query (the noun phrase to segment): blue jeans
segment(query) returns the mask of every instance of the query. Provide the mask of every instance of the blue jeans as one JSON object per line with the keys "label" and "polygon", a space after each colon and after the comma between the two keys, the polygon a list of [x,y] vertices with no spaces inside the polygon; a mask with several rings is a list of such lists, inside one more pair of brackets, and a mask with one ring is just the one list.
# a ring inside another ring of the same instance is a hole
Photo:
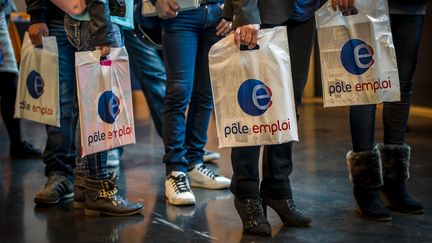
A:
{"label": "blue jeans", "polygon": [[[390,15],[391,26],[397,61],[400,81],[401,101],[397,102],[385,102],[383,108],[384,144],[391,144],[402,145],[405,140],[405,135],[407,128],[412,91],[412,79],[416,66],[419,46],[423,24],[424,16],[420,15]],[[376,105],[363,105],[359,106],[354,106],[350,107],[350,122],[353,147],[354,152],[370,151],[374,148],[375,121]]]}
{"label": "blue jeans", "polygon": [[124,31],[125,45],[127,52],[133,54],[129,56],[129,58],[131,71],[136,75],[137,79],[140,83],[141,88],[144,93],[155,126],[159,136],[162,136],[163,102],[165,96],[166,84],[166,73],[161,52],[154,48],[147,45],[137,38],[135,31],[128,30]]}
{"label": "blue jeans", "polygon": [[75,49],[69,42],[64,29],[64,24],[63,20],[54,20],[47,23],[50,35],[56,37],[57,41],[59,55],[58,59],[59,63],[59,83],[60,115],[60,127],[46,125],[47,137],[47,141],[43,156],[43,161],[46,165],[45,170],[45,176],[51,172],[56,171],[60,171],[71,177],[77,154],[75,144],[75,136],[78,113],[78,109],[76,99],[75,68],[74,59]]}
{"label": "blue jeans", "polygon": [[[213,105],[208,63],[208,54],[210,47],[220,39],[216,34],[216,26],[219,22],[221,13],[220,4],[215,3],[203,5],[196,9],[180,12],[176,18],[162,21],[163,34],[163,49],[167,72],[167,84],[164,105],[165,109],[163,120],[163,138],[165,149],[163,161],[166,165],[166,172],[168,175],[172,171],[185,171],[195,165],[203,162],[204,147],[207,141],[207,129]],[[187,120],[185,114],[189,104]]]}
{"label": "blue jeans", "polygon": [[[94,50],[94,47],[90,46],[87,41],[89,38],[89,28],[90,22],[82,21],[78,21],[66,15],[64,22],[64,28],[66,32],[67,37],[74,47],[79,51],[83,51]],[[81,160],[83,161],[77,160],[77,166],[85,169],[85,173],[88,178],[96,180],[104,179],[108,178],[107,157],[107,151],[98,152],[98,153],[87,155]],[[122,32],[119,26],[113,23],[111,30],[113,33],[113,44],[111,44],[111,47],[119,47],[123,46],[123,39]],[[71,60],[75,59],[73,57]]]}

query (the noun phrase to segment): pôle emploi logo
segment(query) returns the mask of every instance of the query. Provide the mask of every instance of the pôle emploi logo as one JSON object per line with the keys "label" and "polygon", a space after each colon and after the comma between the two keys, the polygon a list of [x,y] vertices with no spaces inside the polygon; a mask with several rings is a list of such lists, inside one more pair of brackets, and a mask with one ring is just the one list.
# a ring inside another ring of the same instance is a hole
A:
{"label": "p\u00f4le emploi logo", "polygon": [[[118,96],[111,90],[107,90],[102,93],[99,97],[98,102],[98,114],[102,121],[109,124],[113,124],[120,113],[120,104],[121,102]],[[132,124],[118,126],[121,128],[108,131],[102,131],[98,130],[93,132],[88,138],[88,147],[92,144],[97,144],[102,141],[105,141],[106,139],[110,140],[114,138],[119,138],[123,136],[128,135],[132,133]]]}
{"label": "p\u00f4le emploi logo", "polygon": [[[28,92],[33,99],[39,99],[44,94],[45,90],[45,82],[41,75],[41,74],[34,70],[27,75],[26,83],[26,87]],[[53,114],[53,107],[47,105],[43,106],[36,104],[31,104],[31,99],[26,99],[28,100],[23,100],[19,101],[19,108],[23,110],[26,110],[31,111],[35,113],[39,113],[43,116],[45,115],[52,116]]]}
{"label": "p\u00f4le emploi logo", "polygon": [[[237,93],[237,100],[240,107],[243,112],[251,116],[262,116],[268,109],[272,107],[272,92],[270,88],[261,81],[254,79],[248,79],[241,84]],[[285,131],[290,129],[290,124],[289,119],[285,121],[278,120],[270,124],[253,124],[249,126],[243,125],[239,122],[224,127],[224,134],[226,138],[229,135],[244,134],[255,133],[253,134],[268,133],[274,134],[277,132]]]}
{"label": "p\u00f4le emploi logo", "polygon": [[[374,57],[374,51],[372,47],[365,42],[359,39],[349,39],[343,46],[341,50],[340,57],[341,62],[345,70],[351,74],[357,76],[365,74],[375,62]],[[349,93],[353,91],[361,92],[370,90],[375,92],[378,90],[391,88],[391,81],[389,76],[386,80],[373,80],[366,82],[358,83],[354,85],[348,84],[342,80],[338,80],[335,82],[329,83],[329,87],[328,91],[330,95],[344,93]]]}

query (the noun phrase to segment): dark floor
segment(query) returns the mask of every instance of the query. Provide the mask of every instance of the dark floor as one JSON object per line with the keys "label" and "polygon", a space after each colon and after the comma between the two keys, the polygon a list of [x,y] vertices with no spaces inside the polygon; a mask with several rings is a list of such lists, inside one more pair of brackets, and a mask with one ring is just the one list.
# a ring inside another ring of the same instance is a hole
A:
{"label": "dark floor", "polygon": [[[308,104],[303,106],[301,111],[300,136],[301,142],[295,145],[295,154],[294,171],[291,177],[295,200],[304,213],[314,219],[310,228],[284,228],[277,216],[271,209],[268,217],[273,229],[272,238],[259,238],[242,235],[241,222],[233,206],[233,196],[228,190],[216,191],[193,189],[197,199],[197,205],[189,207],[175,207],[166,204],[164,196],[164,168],[161,162],[163,147],[146,110],[140,99],[136,114],[137,145],[126,146],[119,172],[120,178],[120,188],[130,199],[137,200],[144,204],[145,208],[141,215],[124,218],[104,217],[100,218],[85,217],[82,210],[73,209],[71,201],[51,208],[36,208],[33,202],[33,196],[45,182],[43,162],[36,160],[9,160],[8,155],[9,145],[4,125],[0,122],[0,242],[146,242],[261,242],[265,241],[286,242],[432,242],[432,162],[432,119],[413,115],[410,120],[410,130],[406,140],[412,147],[411,178],[408,183],[409,190],[424,204],[426,210],[424,215],[409,215],[394,213],[392,223],[378,223],[365,220],[353,212],[353,199],[344,156],[350,147],[349,131],[346,108],[323,109],[321,105]],[[230,149],[217,149],[214,124],[211,124],[208,147],[221,152],[223,158],[212,165],[222,174],[229,177],[232,172],[229,157]],[[22,126],[26,139],[42,149],[46,137],[44,126],[25,121]],[[376,131],[381,131],[381,126],[378,122]],[[378,132],[377,139],[381,138],[382,132]]]}

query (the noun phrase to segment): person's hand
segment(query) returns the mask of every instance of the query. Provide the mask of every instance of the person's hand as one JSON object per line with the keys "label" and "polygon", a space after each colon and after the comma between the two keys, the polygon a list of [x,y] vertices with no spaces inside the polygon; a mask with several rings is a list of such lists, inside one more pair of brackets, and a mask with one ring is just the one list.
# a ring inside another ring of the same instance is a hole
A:
{"label": "person's hand", "polygon": [[354,2],[356,1],[354,0],[332,0],[332,7],[335,12],[338,6],[344,16],[350,15],[354,15],[358,13],[358,11],[355,6]]}
{"label": "person's hand", "polygon": [[49,31],[47,25],[44,23],[37,23],[30,25],[28,29],[28,33],[31,41],[34,46],[41,46],[42,44],[42,37],[45,37],[49,35]]}
{"label": "person's hand", "polygon": [[103,57],[109,55],[110,51],[110,46],[108,45],[105,45],[101,46],[96,46],[95,48],[96,50],[100,50],[101,52],[101,56]]}
{"label": "person's hand", "polygon": [[258,35],[260,27],[260,25],[258,24],[249,24],[237,28],[235,31],[234,38],[234,44],[237,45],[240,41],[240,44],[247,45],[249,49],[251,49],[255,47],[257,43]]}
{"label": "person's hand", "polygon": [[159,18],[164,19],[170,19],[176,17],[180,8],[180,7],[176,1],[174,0],[157,0],[155,4],[156,11]]}
{"label": "person's hand", "polygon": [[232,22],[228,21],[224,19],[221,19],[221,20],[217,26],[216,27],[216,35],[219,36],[224,36],[230,33],[232,29]]}

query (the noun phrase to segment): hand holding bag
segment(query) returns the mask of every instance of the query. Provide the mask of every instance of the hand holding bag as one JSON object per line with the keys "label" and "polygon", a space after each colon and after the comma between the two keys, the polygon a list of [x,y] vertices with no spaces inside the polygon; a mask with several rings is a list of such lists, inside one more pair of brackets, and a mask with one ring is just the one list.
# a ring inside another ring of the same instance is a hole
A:
{"label": "hand holding bag", "polygon": [[400,100],[400,93],[399,80],[395,52],[390,25],[387,0],[364,0],[355,2],[358,10],[358,15],[343,16],[339,10],[334,11],[331,6],[330,0],[314,14],[318,31],[318,40],[320,53],[324,107],[370,104]]}
{"label": "hand holding bag", "polygon": [[288,43],[286,27],[276,27],[276,28],[260,30],[258,42],[259,49],[251,50],[234,45],[233,41],[234,35],[230,35],[213,45],[209,53],[210,74],[215,110],[217,132],[219,140],[219,147],[234,147],[285,143],[293,140],[298,141],[297,126]]}
{"label": "hand holding bag", "polygon": [[57,42],[55,37],[42,37],[43,48],[34,47],[26,31],[23,42],[18,82],[17,94],[14,118],[23,118],[45,124],[60,127],[59,85],[59,71]]}

